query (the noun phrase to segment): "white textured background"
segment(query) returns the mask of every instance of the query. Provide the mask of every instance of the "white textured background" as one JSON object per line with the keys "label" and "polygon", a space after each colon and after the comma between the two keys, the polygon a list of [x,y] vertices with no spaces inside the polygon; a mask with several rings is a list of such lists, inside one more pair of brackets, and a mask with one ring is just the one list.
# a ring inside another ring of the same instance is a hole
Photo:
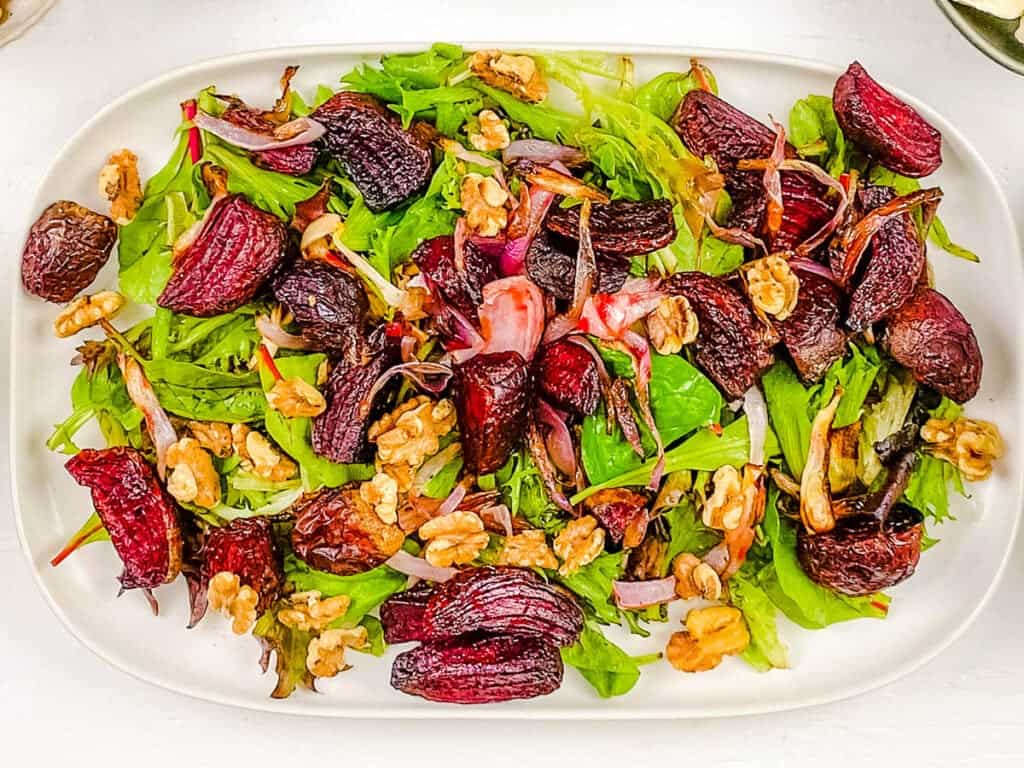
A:
{"label": "white textured background", "polygon": [[[351,722],[286,718],[219,707],[154,689],[108,667],[77,644],[48,612],[20,552],[11,516],[6,462],[7,396],[0,414],[0,695],[0,765],[274,765],[319,764],[358,766],[471,763],[478,766],[656,765],[739,766],[1023,766],[1024,748],[1024,542],[1018,542],[1015,558],[993,603],[962,640],[915,674],[876,692],[849,701],[793,713],[728,720],[671,723],[413,722]],[[0,49],[0,250],[4,283],[15,280],[28,204],[51,158],[82,122],[123,91],[167,70],[206,58],[258,48],[315,43],[497,39],[666,44],[764,50],[844,64],[857,57],[877,76],[909,90],[952,119],[996,171],[1024,232],[1024,79],[1004,72],[967,45],[928,0],[677,0],[673,2],[533,0],[382,2],[231,0],[63,0],[24,37]],[[0,318],[7,317],[8,289],[0,290]],[[0,373],[10,365],[6,345],[0,344]],[[54,413],[65,409],[62,394]]]}

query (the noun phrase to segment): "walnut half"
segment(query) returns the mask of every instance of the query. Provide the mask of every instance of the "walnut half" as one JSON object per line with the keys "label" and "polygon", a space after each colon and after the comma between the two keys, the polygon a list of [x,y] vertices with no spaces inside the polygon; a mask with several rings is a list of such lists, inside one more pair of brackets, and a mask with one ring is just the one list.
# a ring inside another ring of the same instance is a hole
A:
{"label": "walnut half", "polygon": [[534,59],[526,55],[512,55],[499,50],[482,50],[474,53],[469,62],[470,70],[486,84],[513,94],[526,101],[537,103],[544,100],[548,93],[548,87],[543,74]]}
{"label": "walnut half", "polygon": [[210,579],[207,590],[208,607],[232,620],[232,629],[235,634],[244,634],[250,630],[255,623],[257,616],[256,608],[259,601],[259,594],[248,585],[241,585],[239,575],[228,571],[223,571],[216,574]]}
{"label": "walnut half", "polygon": [[348,668],[345,662],[345,648],[361,649],[369,643],[366,627],[358,626],[353,628],[338,628],[325,630],[310,640],[307,650],[306,667],[315,677],[332,677]]}
{"label": "walnut half", "polygon": [[111,203],[110,216],[118,225],[126,225],[133,219],[143,200],[143,196],[138,169],[138,157],[128,149],[122,149],[110,155],[98,178],[99,193]]}
{"label": "walnut half", "polygon": [[85,328],[93,326],[102,320],[112,318],[125,304],[125,298],[116,291],[107,290],[91,295],[85,295],[77,297],[60,312],[54,322],[55,335],[60,338],[66,338],[74,335]]}
{"label": "walnut half", "polygon": [[563,562],[559,572],[564,578],[578,572],[580,568],[592,562],[603,551],[605,542],[605,530],[599,527],[595,516],[585,515],[570,522],[554,540],[554,551]]}
{"label": "walnut half", "polygon": [[421,539],[428,542],[424,552],[424,557],[431,565],[442,567],[468,563],[475,559],[489,543],[489,536],[484,529],[483,521],[475,513],[462,510],[457,510],[452,513],[435,518],[422,525],[417,532]]}
{"label": "walnut half", "polygon": [[1004,454],[1004,446],[998,427],[990,422],[962,417],[954,420],[929,419],[921,429],[921,435],[927,444],[929,453],[956,466],[966,480],[976,482],[988,478],[992,471],[994,462]]}
{"label": "walnut half", "polygon": [[718,666],[724,656],[742,653],[750,643],[750,637],[741,612],[732,606],[713,606],[689,611],[685,619],[686,631],[673,633],[666,649],[666,658],[672,666],[681,671],[690,672],[707,671]]}
{"label": "walnut half", "polygon": [[506,228],[508,218],[505,206],[509,199],[508,194],[495,178],[474,172],[466,174],[463,178],[460,187],[461,206],[466,214],[466,223],[473,232],[484,237],[495,237]]}

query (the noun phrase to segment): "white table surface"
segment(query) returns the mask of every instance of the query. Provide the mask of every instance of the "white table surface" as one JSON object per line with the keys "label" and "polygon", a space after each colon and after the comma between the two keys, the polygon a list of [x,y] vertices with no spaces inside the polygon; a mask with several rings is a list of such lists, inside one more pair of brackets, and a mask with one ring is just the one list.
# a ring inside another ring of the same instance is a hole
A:
{"label": "white table surface", "polygon": [[[406,723],[303,720],[230,709],[158,690],[115,671],[77,644],[45,607],[20,551],[11,515],[7,460],[7,397],[0,416],[0,647],[0,763],[16,766],[19,755],[37,765],[209,765],[313,763],[378,766],[472,762],[477,765],[619,765],[645,758],[664,764],[731,766],[909,765],[914,766],[1024,766],[1024,542],[1017,542],[1016,556],[993,603],[964,638],[917,673],[872,694],[815,709],[742,719],[671,723],[417,722]],[[80,124],[122,91],[169,69],[218,55],[284,45],[392,40],[497,39],[667,44],[766,50],[843,64],[857,57],[879,78],[894,82],[929,102],[958,125],[998,174],[1024,232],[1024,80],[999,69],[961,39],[929,0],[780,0],[577,3],[555,0],[385,2],[201,0],[61,0],[39,25],[0,51],[0,237],[4,282],[16,280],[27,207],[49,160]],[[9,366],[7,347],[0,343],[0,369]],[[54,393],[56,412],[62,412],[64,393]],[[0,295],[5,318],[9,302],[6,286]]]}

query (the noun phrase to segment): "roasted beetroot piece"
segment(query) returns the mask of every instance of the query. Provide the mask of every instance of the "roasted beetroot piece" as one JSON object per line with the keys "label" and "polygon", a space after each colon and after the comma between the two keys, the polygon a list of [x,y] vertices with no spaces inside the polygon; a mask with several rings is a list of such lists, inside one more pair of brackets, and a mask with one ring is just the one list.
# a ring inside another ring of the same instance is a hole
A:
{"label": "roasted beetroot piece", "polygon": [[869,595],[897,584],[912,575],[919,560],[923,530],[923,518],[917,511],[905,505],[899,505],[892,512],[885,523],[880,523],[873,515],[863,514],[840,518],[831,532],[808,534],[802,528],[798,537],[798,555],[803,568],[813,580],[840,593],[853,596]]}
{"label": "roasted beetroot piece", "polygon": [[[576,264],[576,242],[553,234],[541,232],[531,243],[526,256],[526,271],[531,280],[557,299],[571,300],[573,296]],[[621,288],[629,274],[629,259],[614,255],[596,253],[597,278],[594,288],[596,292],[613,293]]]}
{"label": "roasted beetroot piece", "polygon": [[454,238],[448,234],[427,240],[416,249],[412,257],[424,276],[432,295],[456,309],[468,320],[475,323],[477,319],[477,309],[482,302],[484,285],[500,278],[493,262],[471,241],[467,240],[463,247],[463,269],[456,264]]}
{"label": "roasted beetroot piece", "polygon": [[[925,267],[925,249],[911,215],[907,213],[895,217],[886,222],[872,239],[869,254],[861,276],[850,297],[846,325],[855,332],[862,332],[873,324],[887,317],[901,306],[914,294]],[[870,211],[895,198],[895,192],[889,187],[869,186],[860,193],[860,202],[865,211]]]}
{"label": "roasted beetroot piece", "polygon": [[567,593],[548,584],[530,570],[506,567],[486,567],[461,571],[448,581],[437,586],[429,600],[423,618],[423,633],[428,640],[441,640],[472,633],[536,636],[556,646],[568,646],[575,643],[583,629],[584,617],[580,608]]}
{"label": "roasted beetroot piece", "polygon": [[531,376],[522,355],[514,351],[476,355],[464,364],[454,366],[454,395],[466,467],[477,474],[492,472],[504,465],[524,434],[531,393]]}
{"label": "roasted beetroot piece", "polygon": [[[591,207],[590,232],[594,251],[609,255],[626,256],[649,253],[669,245],[675,240],[676,231],[671,202],[667,200],[637,201],[618,200],[607,203],[596,203]],[[578,206],[564,208],[553,204],[544,222],[546,229],[564,237],[576,239],[579,231],[580,211]]]}
{"label": "roasted beetroot piece", "polygon": [[394,348],[390,346],[372,355],[365,363],[350,364],[344,361],[338,362],[331,371],[324,393],[327,404],[327,409],[313,420],[312,445],[317,454],[337,463],[356,463],[372,460],[373,450],[366,437],[369,426],[386,411],[387,392],[378,393],[369,409],[363,408],[363,401],[369,394],[375,382],[396,360]]}
{"label": "roasted beetroot piece", "polygon": [[312,171],[319,157],[319,150],[318,143],[313,143],[283,148],[259,151],[252,153],[252,159],[257,166],[280,173],[296,176],[306,175]]}
{"label": "roasted beetroot piece", "polygon": [[110,537],[115,550],[124,564],[124,570],[119,579],[124,589],[150,589],[174,580],[180,571],[182,559],[182,540],[177,509],[172,499],[161,486],[151,466],[137,450],[129,447],[115,447],[100,450],[83,449],[64,465],[77,483],[90,489],[94,507]]}
{"label": "roasted beetroot piece", "polygon": [[586,512],[595,517],[613,542],[628,548],[638,547],[646,535],[649,519],[647,499],[643,496],[627,489],[618,488],[599,491],[585,501]]}
{"label": "roasted beetroot piece", "polygon": [[395,659],[391,676],[392,688],[436,702],[464,704],[482,704],[537,697],[551,693],[560,687],[564,670],[558,647],[535,637],[492,636],[488,637],[463,637],[443,641],[429,642],[401,654]]}
{"label": "roasted beetroot piece", "polygon": [[228,195],[216,201],[196,239],[175,258],[173,273],[157,302],[160,306],[174,311],[201,317],[232,312],[252,299],[267,279],[284,259],[288,240],[284,224],[274,216],[255,207],[240,195]]}
{"label": "roasted beetroot piece", "polygon": [[981,352],[973,330],[965,318],[947,298],[934,289],[921,288],[912,298],[893,314],[888,323],[883,339],[883,345],[896,361],[911,371],[915,379],[958,403],[964,403],[976,395],[980,386],[983,365]]}
{"label": "roasted beetroot piece", "polygon": [[316,110],[312,116],[327,128],[327,133],[323,138],[326,148],[363,195],[365,203],[371,211],[378,212],[395,207],[423,189],[429,182],[432,170],[432,160],[429,144],[419,132],[403,130],[398,117],[370,95],[345,92],[336,94]]}
{"label": "roasted beetroot piece", "polygon": [[833,104],[837,120],[846,138],[857,143],[885,167],[902,175],[915,178],[929,175],[941,165],[941,134],[914,109],[878,84],[858,62],[853,62],[836,83],[833,92]]}
{"label": "roasted beetroot piece", "polygon": [[757,381],[760,375],[774,360],[771,346],[766,339],[766,329],[756,316],[744,296],[737,290],[722,280],[699,272],[685,272],[672,275],[664,285],[671,294],[686,296],[698,319],[699,331],[695,347],[695,361],[725,393],[728,399],[738,399]]}
{"label": "roasted beetroot piece", "polygon": [[21,270],[23,287],[30,293],[53,303],[67,303],[91,284],[108,259],[117,236],[117,226],[111,219],[70,201],[58,201],[47,207],[31,227],[23,250]]}
{"label": "roasted beetroot piece", "polygon": [[841,327],[840,307],[842,296],[840,290],[831,280],[816,273],[802,269],[792,261],[800,283],[798,301],[793,311],[785,320],[776,323],[776,329],[800,376],[807,384],[819,381],[834,361],[845,355],[847,335]]}
{"label": "roasted beetroot piece", "polygon": [[330,488],[304,497],[292,506],[291,511],[295,518],[291,541],[295,554],[313,568],[339,575],[345,575],[363,572],[380,565],[400,548],[405,536],[398,526],[383,523],[372,507],[363,500],[356,488]]}
{"label": "roasted beetroot piece", "polygon": [[205,585],[218,573],[227,572],[237,575],[241,585],[248,586],[258,593],[257,613],[262,615],[278,597],[283,581],[283,575],[279,556],[272,537],[272,525],[266,517],[236,519],[224,527],[212,529],[207,537],[200,554],[202,562],[202,580]]}
{"label": "roasted beetroot piece", "polygon": [[364,321],[368,306],[365,289],[359,279],[335,267],[319,262],[298,259],[288,270],[274,279],[272,286],[275,297],[286,306],[302,329],[302,336],[317,348],[341,355],[348,361],[356,360],[361,343]]}
{"label": "roasted beetroot piece", "polygon": [[540,346],[533,363],[534,380],[538,393],[554,406],[579,416],[590,415],[596,410],[601,395],[599,375],[595,361],[588,352],[579,345],[564,339]]}
{"label": "roasted beetroot piece", "polygon": [[[765,231],[766,199],[761,172],[736,171],[736,164],[741,160],[765,159],[771,155],[776,134],[768,127],[709,92],[695,89],[684,98],[672,119],[672,125],[690,151],[701,158],[710,156],[725,176],[726,187],[733,199],[734,208],[727,225],[760,235]],[[834,207],[826,198],[827,188],[802,173],[782,172],[781,177],[783,207],[782,225],[773,236],[771,246],[776,250],[792,249],[813,234],[833,215]],[[785,154],[789,158],[796,156],[795,148],[787,144]]]}
{"label": "roasted beetroot piece", "polygon": [[434,591],[434,586],[424,580],[411,588],[391,596],[381,606],[379,612],[383,627],[385,643],[392,644],[414,641],[427,639],[423,624],[423,619],[427,604]]}

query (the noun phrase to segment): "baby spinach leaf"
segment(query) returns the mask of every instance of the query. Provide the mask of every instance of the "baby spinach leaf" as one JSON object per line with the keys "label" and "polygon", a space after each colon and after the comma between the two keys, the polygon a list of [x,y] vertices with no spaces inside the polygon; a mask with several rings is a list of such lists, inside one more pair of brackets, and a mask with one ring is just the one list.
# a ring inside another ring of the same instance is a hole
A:
{"label": "baby spinach leaf", "polygon": [[720,536],[713,530],[704,525],[691,498],[685,495],[678,505],[662,513],[662,519],[667,523],[669,530],[669,540],[664,559],[666,567],[681,553],[690,553],[700,558],[718,543]]}
{"label": "baby spinach leaf", "polygon": [[207,141],[203,158],[224,168],[228,173],[228,192],[242,194],[254,205],[276,216],[285,222],[291,222],[296,204],[311,197],[319,190],[320,184],[306,178],[283,174],[257,167],[244,155],[234,152],[225,145]]}
{"label": "baby spinach leaf", "polygon": [[810,95],[795,103],[789,115],[789,141],[796,146],[801,157],[814,159],[832,175],[837,178],[848,169],[848,154],[846,142],[835,116],[831,97],[818,95]]}
{"label": "baby spinach leaf", "polygon": [[625,553],[620,551],[615,553],[604,552],[594,560],[569,576],[562,576],[553,571],[551,575],[574,593],[585,599],[599,621],[610,624],[618,624],[620,615],[619,610],[612,602],[613,581],[622,578],[625,566]]}
{"label": "baby spinach leaf", "polygon": [[[659,74],[637,89],[634,98],[635,104],[666,122],[670,119],[687,93],[701,88],[701,84],[691,69],[687,73],[669,72]],[[717,94],[717,84],[709,69],[706,73],[713,92]]]}
{"label": "baby spinach leaf", "polygon": [[627,694],[634,687],[640,676],[640,666],[660,659],[661,654],[655,654],[639,657],[632,657],[605,637],[597,625],[589,620],[585,625],[577,644],[560,650],[564,663],[575,668],[594,688],[602,699]]}
{"label": "baby spinach leaf", "polygon": [[763,672],[775,668],[788,668],[787,648],[778,635],[776,617],[777,609],[766,593],[757,582],[753,568],[748,563],[729,582],[729,591],[733,605],[742,611],[751,639],[749,644],[742,654],[742,658],[754,668]]}

